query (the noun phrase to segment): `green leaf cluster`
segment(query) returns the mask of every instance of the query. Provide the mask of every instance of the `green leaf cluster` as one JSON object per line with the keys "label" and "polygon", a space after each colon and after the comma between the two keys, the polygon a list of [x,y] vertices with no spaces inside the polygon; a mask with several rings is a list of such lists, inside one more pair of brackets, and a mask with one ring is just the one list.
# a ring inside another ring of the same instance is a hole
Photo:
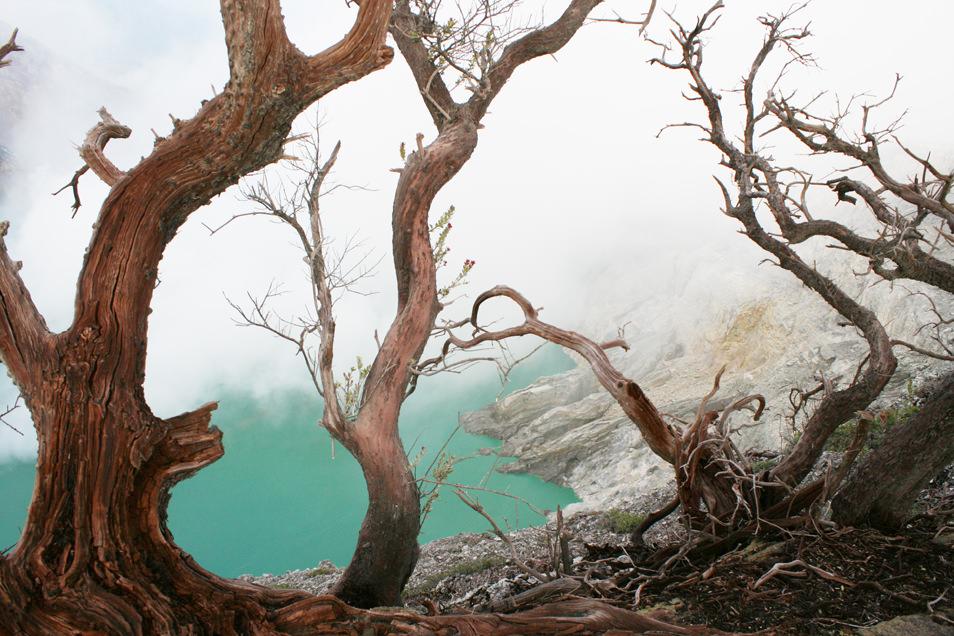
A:
{"label": "green leaf cluster", "polygon": [[355,365],[343,374],[343,381],[336,383],[339,403],[347,419],[352,420],[357,417],[361,403],[361,397],[366,379],[370,371],[370,365],[365,366],[361,357],[357,356]]}
{"label": "green leaf cluster", "polygon": [[[447,265],[447,258],[450,248],[447,244],[449,233],[453,227],[451,222],[456,210],[452,204],[439,218],[434,224],[428,227],[433,239],[434,262],[438,271]],[[459,271],[450,283],[439,288],[437,294],[438,300],[442,300],[448,296],[453,289],[466,284],[466,278],[476,262],[470,259],[465,259]]]}
{"label": "green leaf cluster", "polygon": [[433,241],[434,260],[438,269],[447,265],[446,257],[450,249],[447,245],[447,239],[452,226],[451,221],[455,213],[455,206],[451,205],[446,212],[444,212],[434,224],[428,227],[432,237],[437,236]]}
{"label": "green leaf cluster", "polygon": [[[421,496],[422,500],[421,509],[421,518],[422,522],[428,516],[440,494],[440,487],[450,476],[453,472],[457,457],[456,455],[449,455],[442,451],[437,458],[432,464],[426,476],[430,480],[437,483],[432,484],[428,482],[428,488],[421,488]],[[415,465],[419,462],[424,453],[424,449],[422,446],[420,453],[413,463]]]}
{"label": "green leaf cluster", "polygon": [[612,509],[603,514],[611,531],[617,533],[624,534],[628,534],[634,531],[645,519],[645,515],[626,512],[616,509]]}

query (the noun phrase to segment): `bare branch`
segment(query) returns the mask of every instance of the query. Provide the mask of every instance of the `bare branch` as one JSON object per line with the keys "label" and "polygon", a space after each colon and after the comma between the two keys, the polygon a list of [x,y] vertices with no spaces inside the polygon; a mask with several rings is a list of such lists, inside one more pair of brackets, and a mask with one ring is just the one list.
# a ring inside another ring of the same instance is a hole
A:
{"label": "bare branch", "polygon": [[550,581],[553,578],[545,574],[541,573],[527,565],[520,558],[513,544],[507,535],[500,528],[489,513],[476,501],[472,499],[460,488],[455,488],[454,492],[463,502],[476,512],[482,516],[491,524],[494,534],[503,541],[510,551],[511,557],[511,562],[521,570],[543,583]]}
{"label": "bare branch", "polygon": [[74,203],[71,205],[73,212],[71,216],[73,219],[81,206],[81,203],[78,188],[79,178],[89,170],[89,165],[84,165],[74,173],[73,177],[68,183],[58,190],[52,193],[55,196],[67,188],[71,188],[74,198]]}
{"label": "bare branch", "polygon": [[[253,308],[250,314],[231,302],[245,324],[260,327],[294,344],[324,404],[322,424],[339,440],[343,439],[346,423],[355,417],[359,408],[365,370],[358,368],[359,380],[346,373],[345,406],[340,397],[333,366],[335,330],[333,291],[339,287],[346,289],[361,278],[366,272],[356,270],[364,259],[348,270],[342,270],[343,256],[351,250],[347,245],[340,259],[329,259],[328,249],[329,245],[323,230],[319,202],[324,193],[323,187],[339,155],[341,144],[337,142],[330,156],[322,162],[316,132],[315,137],[298,135],[286,141],[298,141],[300,154],[307,155],[308,166],[302,168],[301,180],[289,195],[283,187],[274,188],[265,175],[256,185],[244,187],[245,198],[259,206],[259,211],[238,216],[263,213],[274,217],[293,230],[309,264],[311,297],[314,313],[311,317],[291,321],[273,316],[264,309],[268,301],[278,291],[271,287],[262,300],[252,298]],[[317,335],[317,346],[311,339]],[[307,215],[306,219],[300,220],[300,215]]]}
{"label": "bare branch", "polygon": [[74,198],[72,206],[74,218],[81,205],[78,188],[79,178],[90,169],[107,185],[112,186],[127,173],[118,169],[110,160],[105,157],[104,150],[109,140],[116,138],[128,138],[131,133],[131,129],[118,123],[105,109],[101,108],[98,112],[102,121],[92,127],[88,133],[84,142],[78,150],[86,165],[76,171],[70,181],[60,189],[53,193],[54,196],[66,189],[71,188]]}
{"label": "bare branch", "polygon": [[807,572],[794,570],[790,568],[800,567],[817,575],[825,579],[834,581],[846,586],[853,586],[853,583],[834,574],[807,563],[800,559],[785,563],[777,563],[751,586],[754,591],[775,576],[782,575],[798,577],[803,577],[807,576]]}
{"label": "bare branch", "polygon": [[20,52],[24,50],[16,44],[15,40],[18,33],[18,29],[14,29],[14,30],[8,41],[4,45],[0,46],[0,68],[1,68],[10,64],[9,60],[5,59],[8,54],[15,52]]}
{"label": "bare branch", "polygon": [[468,107],[479,119],[486,113],[491,103],[518,66],[530,60],[545,55],[551,55],[560,50],[581,27],[590,11],[598,4],[600,0],[573,0],[561,16],[551,24],[528,33],[506,47],[498,60],[491,65],[486,76],[487,89],[485,94],[475,93],[468,101]]}
{"label": "bare branch", "polygon": [[648,27],[657,5],[657,0],[651,0],[650,7],[644,15],[643,19],[637,21],[625,19],[614,11],[616,17],[615,19],[605,18],[593,18],[592,21],[597,22],[609,22],[640,26],[638,33],[642,36]]}
{"label": "bare branch", "polygon": [[[465,350],[489,342],[494,342],[525,335],[533,335],[577,352],[587,360],[601,384],[621,406],[626,414],[638,427],[652,450],[662,458],[671,463],[676,459],[676,435],[636,383],[619,373],[609,360],[603,348],[595,342],[577,333],[558,328],[539,320],[537,311],[528,300],[515,290],[504,286],[498,286],[480,294],[474,303],[469,323],[475,328],[475,335],[469,339],[462,339],[450,334],[445,348],[452,345]],[[478,318],[480,308],[486,301],[497,297],[505,297],[515,302],[524,314],[524,322],[519,325],[490,332],[479,325]]]}
{"label": "bare branch", "polygon": [[18,395],[15,400],[13,406],[8,406],[4,412],[0,414],[0,421],[8,427],[23,437],[23,433],[18,429],[8,422],[5,418],[9,415],[19,407],[22,396]]}
{"label": "bare branch", "polygon": [[954,354],[948,353],[944,353],[944,354],[915,345],[902,340],[892,339],[890,344],[893,346],[902,346],[910,350],[934,359],[945,361],[954,361]]}
{"label": "bare branch", "polygon": [[132,132],[130,128],[119,123],[104,107],[98,110],[101,121],[90,130],[84,142],[80,147],[79,151],[87,166],[107,185],[112,186],[126,174],[105,157],[104,152],[105,147],[109,140],[117,138],[128,138]]}

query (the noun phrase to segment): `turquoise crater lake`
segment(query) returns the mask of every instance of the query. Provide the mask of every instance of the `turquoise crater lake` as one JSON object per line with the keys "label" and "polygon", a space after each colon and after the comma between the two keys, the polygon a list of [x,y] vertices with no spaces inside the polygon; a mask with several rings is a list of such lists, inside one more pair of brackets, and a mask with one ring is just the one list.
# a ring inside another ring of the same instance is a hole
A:
{"label": "turquoise crater lake", "polygon": [[[358,463],[338,444],[333,451],[330,436],[316,424],[320,416],[320,402],[314,394],[303,390],[287,390],[258,399],[231,389],[217,396],[220,403],[212,422],[224,432],[225,456],[173,488],[167,523],[177,543],[204,567],[222,576],[270,573],[312,567],[326,558],[343,567],[350,559],[367,503],[366,490]],[[402,436],[412,460],[425,448],[416,471],[420,477],[457,426],[458,414],[479,408],[493,401],[501,386],[491,375],[478,373],[424,378],[417,392],[406,401],[401,420]],[[528,475],[502,475],[492,469],[502,461],[494,456],[479,455],[458,464],[448,481],[507,492],[530,502],[539,509],[554,509],[577,500],[572,492]],[[34,480],[33,461],[10,461],[0,464],[0,551],[15,544],[25,519]],[[462,532],[487,530],[490,525],[445,489],[423,525],[421,543]],[[502,527],[522,527],[543,523],[545,519],[514,499],[475,491],[476,496]],[[510,391],[528,385],[534,378],[572,368],[571,360],[557,348],[547,347],[517,369],[507,387]],[[500,445],[496,440],[456,432],[444,451],[460,458],[476,454],[481,448]]]}

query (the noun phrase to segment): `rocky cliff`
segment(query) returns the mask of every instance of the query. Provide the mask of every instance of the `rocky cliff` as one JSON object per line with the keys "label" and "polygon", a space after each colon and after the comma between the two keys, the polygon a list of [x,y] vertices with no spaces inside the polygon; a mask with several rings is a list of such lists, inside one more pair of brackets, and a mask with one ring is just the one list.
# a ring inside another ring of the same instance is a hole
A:
{"label": "rocky cliff", "polygon": [[[760,392],[769,406],[757,426],[739,413],[733,421],[739,448],[759,450],[780,449],[792,436],[790,392],[795,387],[814,388],[823,377],[835,383],[850,380],[868,348],[855,330],[809,291],[781,272],[730,272],[728,268],[718,275],[720,285],[712,285],[707,272],[689,272],[686,277],[699,279],[681,286],[671,284],[681,295],[662,292],[641,299],[622,309],[606,305],[577,328],[598,340],[614,335],[616,324],[632,323],[627,328],[631,351],[614,351],[610,357],[619,369],[639,384],[662,412],[677,420],[692,421],[720,366],[728,365],[714,403],[726,404],[742,396]],[[672,480],[672,469],[649,451],[635,427],[584,366],[561,374],[543,379],[461,419],[468,433],[488,435],[503,441],[499,454],[517,458],[500,469],[507,472],[528,472],[575,491],[582,501],[575,509],[604,509],[619,505]],[[892,337],[924,338],[917,328],[929,319],[930,304],[910,290],[867,284],[848,275],[844,280],[888,324]],[[911,380],[937,371],[939,364],[923,357],[908,355],[899,349],[900,368],[880,404],[899,399]],[[595,326],[608,316],[615,319],[613,325]]]}

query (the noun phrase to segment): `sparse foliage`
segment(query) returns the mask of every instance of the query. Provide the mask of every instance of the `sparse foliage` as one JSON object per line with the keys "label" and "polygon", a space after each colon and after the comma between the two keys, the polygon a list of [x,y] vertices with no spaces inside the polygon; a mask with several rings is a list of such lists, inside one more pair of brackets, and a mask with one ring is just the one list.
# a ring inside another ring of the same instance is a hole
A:
{"label": "sparse foliage", "polygon": [[[447,244],[447,240],[452,227],[451,221],[456,211],[454,206],[450,206],[429,229],[432,235],[436,237],[434,241],[434,260],[438,270],[445,268],[448,264],[447,258],[450,248]],[[454,289],[466,284],[466,278],[476,262],[470,259],[465,259],[460,270],[452,280],[438,289],[438,300],[443,302]]]}
{"label": "sparse foliage", "polygon": [[[422,523],[429,515],[440,494],[440,488],[446,485],[458,460],[456,455],[449,455],[442,449],[433,460],[424,477],[418,480],[422,499],[421,512]],[[415,467],[426,450],[422,446],[421,455],[412,463]]]}
{"label": "sparse foliage", "polygon": [[645,521],[645,515],[623,511],[618,509],[611,509],[604,514],[610,529],[614,532],[619,533],[630,534]]}

